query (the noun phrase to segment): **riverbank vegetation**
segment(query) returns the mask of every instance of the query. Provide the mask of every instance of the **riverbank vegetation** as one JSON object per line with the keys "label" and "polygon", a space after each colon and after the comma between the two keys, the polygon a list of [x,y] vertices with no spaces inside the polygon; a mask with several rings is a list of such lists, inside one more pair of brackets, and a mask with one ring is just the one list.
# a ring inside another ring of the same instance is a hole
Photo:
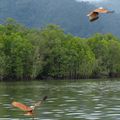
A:
{"label": "riverbank vegetation", "polygon": [[59,79],[69,79],[92,78],[96,78],[104,76],[110,77],[115,76],[113,77],[120,76],[120,39],[115,37],[111,34],[95,34],[88,38],[83,38],[74,36],[70,34],[66,34],[59,26],[55,25],[49,25],[39,30],[37,29],[27,28],[11,19],[4,21],[4,23],[0,25],[0,80],[11,79],[19,79],[17,80],[26,79],[24,80],[31,79],[46,79],[50,78]]}

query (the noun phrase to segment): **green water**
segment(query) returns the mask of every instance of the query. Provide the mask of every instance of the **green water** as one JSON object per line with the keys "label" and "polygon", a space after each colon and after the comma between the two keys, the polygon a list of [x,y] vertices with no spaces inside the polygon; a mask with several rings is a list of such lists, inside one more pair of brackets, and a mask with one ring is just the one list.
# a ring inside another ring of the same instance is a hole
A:
{"label": "green water", "polygon": [[68,80],[70,81],[44,81],[22,82],[6,82],[8,83],[2,82],[0,84],[0,120],[28,120],[32,119],[23,115],[25,113],[20,110],[12,106],[11,103],[14,100],[21,102],[27,105],[31,105],[37,100],[41,99],[44,95],[48,95],[48,99],[46,101],[42,106],[37,109],[37,113],[36,120],[120,120],[120,81],[118,80],[107,81],[105,80],[86,80],[74,81]]}

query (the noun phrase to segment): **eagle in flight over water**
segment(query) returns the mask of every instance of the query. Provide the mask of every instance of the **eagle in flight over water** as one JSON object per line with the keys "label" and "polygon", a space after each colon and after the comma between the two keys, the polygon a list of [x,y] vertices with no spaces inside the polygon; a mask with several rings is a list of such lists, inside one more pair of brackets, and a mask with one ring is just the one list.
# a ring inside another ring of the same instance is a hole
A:
{"label": "eagle in flight over water", "polygon": [[88,14],[86,15],[89,17],[89,21],[92,22],[98,19],[99,17],[99,13],[113,13],[115,11],[110,11],[106,9],[102,8],[104,7],[100,7],[92,11]]}
{"label": "eagle in flight over water", "polygon": [[34,118],[34,112],[36,107],[40,106],[47,98],[47,96],[44,96],[43,99],[35,103],[34,106],[30,106],[30,107],[26,105],[19,102],[13,101],[12,104],[13,106],[18,108],[27,113],[23,115],[33,116]]}

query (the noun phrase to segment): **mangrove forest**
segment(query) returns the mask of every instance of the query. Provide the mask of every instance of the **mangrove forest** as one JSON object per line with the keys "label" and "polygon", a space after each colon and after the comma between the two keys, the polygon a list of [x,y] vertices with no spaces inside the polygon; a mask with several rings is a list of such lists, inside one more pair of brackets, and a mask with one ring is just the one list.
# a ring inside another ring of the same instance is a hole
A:
{"label": "mangrove forest", "polygon": [[109,33],[103,34],[97,33],[87,38],[83,38],[78,36],[74,36],[71,34],[65,33],[63,29],[60,28],[60,26],[52,24],[46,26],[40,29],[28,28],[25,26],[20,24],[14,20],[9,18],[0,25],[0,80],[8,80],[12,79],[19,80],[45,79],[74,79],[89,78],[112,77],[120,77],[120,39],[113,35]]}

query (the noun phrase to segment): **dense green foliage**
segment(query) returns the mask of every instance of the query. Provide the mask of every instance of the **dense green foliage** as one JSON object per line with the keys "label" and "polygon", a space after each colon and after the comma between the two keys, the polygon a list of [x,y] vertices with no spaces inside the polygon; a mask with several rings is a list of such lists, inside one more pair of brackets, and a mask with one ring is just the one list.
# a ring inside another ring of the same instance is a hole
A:
{"label": "dense green foliage", "polygon": [[53,25],[49,25],[45,27],[40,30],[32,29],[27,28],[17,23],[14,20],[10,19],[5,22],[5,23],[0,25],[0,79],[44,79],[48,78],[63,79],[73,79],[86,78],[103,76],[109,76],[118,75],[120,72],[120,40],[111,34],[96,34],[89,38],[82,38],[74,36],[70,34],[65,34],[63,30],[59,26]]}

